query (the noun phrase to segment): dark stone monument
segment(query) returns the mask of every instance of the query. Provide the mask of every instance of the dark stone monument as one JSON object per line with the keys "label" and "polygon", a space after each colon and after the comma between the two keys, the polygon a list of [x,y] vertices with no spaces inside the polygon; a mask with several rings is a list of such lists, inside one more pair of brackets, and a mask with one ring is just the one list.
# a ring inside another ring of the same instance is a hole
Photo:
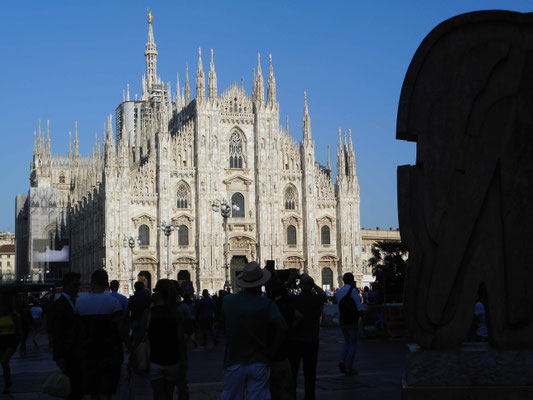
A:
{"label": "dark stone monument", "polygon": [[[398,199],[401,236],[410,251],[405,287],[405,311],[410,332],[419,345],[410,348],[403,394],[405,399],[487,399],[496,398],[533,399],[533,199],[533,13],[523,14],[504,11],[485,11],[459,15],[440,24],[423,41],[410,64],[402,89],[398,113],[397,138],[417,142],[417,165],[398,167]],[[480,286],[485,290],[489,344],[464,345],[473,319],[474,308]]]}

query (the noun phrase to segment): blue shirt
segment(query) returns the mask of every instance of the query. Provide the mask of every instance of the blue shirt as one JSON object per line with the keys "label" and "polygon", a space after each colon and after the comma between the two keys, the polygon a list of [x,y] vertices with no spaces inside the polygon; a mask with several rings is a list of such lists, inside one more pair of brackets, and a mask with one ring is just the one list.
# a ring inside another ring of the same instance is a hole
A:
{"label": "blue shirt", "polygon": [[128,304],[128,300],[126,296],[120,294],[116,291],[111,291],[110,295],[117,299],[122,307],[123,311],[126,312]]}
{"label": "blue shirt", "polygon": [[75,306],[76,313],[81,316],[92,315],[107,315],[122,311],[121,305],[116,298],[107,293],[90,293],[78,299]]}
{"label": "blue shirt", "polygon": [[224,368],[234,365],[248,365],[256,363],[268,364],[270,361],[265,354],[265,350],[270,346],[268,333],[272,325],[275,320],[282,317],[275,303],[268,298],[257,295],[251,295],[243,293],[227,295],[223,298],[222,311],[225,319],[226,335],[226,345],[224,357]]}

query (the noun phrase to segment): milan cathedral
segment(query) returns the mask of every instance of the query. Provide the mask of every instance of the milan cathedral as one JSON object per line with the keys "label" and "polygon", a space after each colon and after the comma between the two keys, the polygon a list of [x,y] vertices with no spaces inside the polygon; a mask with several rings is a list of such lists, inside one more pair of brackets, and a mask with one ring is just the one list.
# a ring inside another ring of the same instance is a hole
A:
{"label": "milan cathedral", "polygon": [[[139,272],[143,271],[154,281],[158,276],[192,281],[197,290],[222,288],[228,275],[231,282],[247,261],[256,260],[262,265],[268,260],[274,260],[278,269],[294,268],[310,274],[323,287],[340,287],[344,272],[353,272],[357,281],[361,281],[360,199],[352,137],[339,129],[336,178],[334,182],[328,148],[327,167],[315,162],[315,146],[311,132],[311,122],[306,95],[303,110],[303,140],[298,144],[290,135],[288,122],[281,127],[272,57],[269,62],[266,92],[259,54],[251,98],[242,85],[235,83],[219,94],[213,53],[211,49],[207,87],[200,49],[196,77],[196,96],[192,100],[187,67],[184,87],[177,81],[175,93],[157,74],[157,52],[150,13],[148,23],[148,39],[145,50],[146,72],[142,79],[142,97],[130,99],[129,86],[117,108],[114,125],[110,114],[106,123],[102,142],[96,137],[91,155],[80,155],[77,125],[67,155],[55,155],[51,150],[49,124],[36,132],[28,195],[18,194],[16,201],[17,260],[19,279],[47,280],[57,278],[68,269],[80,272],[86,282],[92,271],[102,267],[128,291]],[[233,207],[227,222],[229,271],[225,271],[225,221],[219,212],[213,212],[212,205],[225,199]],[[164,222],[177,228],[170,234],[168,247],[164,232],[156,228]]]}

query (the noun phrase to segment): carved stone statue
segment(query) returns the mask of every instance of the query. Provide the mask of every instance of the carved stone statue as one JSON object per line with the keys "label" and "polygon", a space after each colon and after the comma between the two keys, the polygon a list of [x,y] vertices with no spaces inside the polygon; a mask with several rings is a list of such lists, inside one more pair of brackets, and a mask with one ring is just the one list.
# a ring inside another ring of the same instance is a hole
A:
{"label": "carved stone statue", "polygon": [[435,349],[457,346],[467,338],[479,289],[486,294],[486,309],[490,343],[496,347],[533,346],[533,258],[531,254],[531,231],[533,224],[533,15],[499,11],[487,11],[461,15],[441,23],[423,41],[409,66],[401,93],[398,115],[397,138],[417,142],[417,165],[398,167],[399,220],[402,239],[409,248],[409,259],[405,290],[406,317],[412,334],[421,346]]}

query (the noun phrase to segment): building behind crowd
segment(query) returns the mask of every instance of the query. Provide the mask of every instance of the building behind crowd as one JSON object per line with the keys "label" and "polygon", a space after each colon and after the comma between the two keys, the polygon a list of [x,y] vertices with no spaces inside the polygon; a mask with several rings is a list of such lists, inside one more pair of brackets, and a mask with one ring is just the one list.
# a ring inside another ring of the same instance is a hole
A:
{"label": "building behind crowd", "polygon": [[[187,66],[184,88],[177,79],[175,92],[157,73],[157,51],[154,37],[152,19],[149,14],[148,37],[145,50],[146,73],[142,78],[142,96],[131,99],[128,86],[115,112],[115,122],[108,118],[101,143],[96,136],[93,152],[88,155],[80,155],[78,130],[75,126],[73,146],[70,137],[68,155],[52,154],[49,125],[36,131],[29,193],[16,196],[17,255],[22,274],[30,274],[36,279],[54,279],[70,268],[80,272],[86,282],[94,269],[104,267],[112,279],[118,279],[125,289],[140,270],[154,278],[158,275],[193,281],[197,288],[219,289],[225,282],[224,225],[221,215],[212,211],[212,203],[226,199],[236,206],[228,220],[230,273],[231,279],[249,261],[275,260],[278,268],[294,268],[310,273],[318,283],[331,287],[339,287],[343,273],[350,271],[362,283],[359,189],[351,132],[338,132],[337,173],[334,181],[329,153],[326,167],[316,162],[307,95],[304,99],[302,128],[303,140],[298,144],[289,132],[289,124],[281,126],[273,64],[270,56],[265,89],[260,56],[255,70],[251,97],[242,84],[234,83],[219,94],[213,51],[211,50],[207,84],[200,50],[196,75],[196,96],[192,99]],[[156,227],[164,221],[177,227],[170,237],[170,267],[168,272],[166,238]],[[127,244],[130,237],[138,239],[132,252]]]}
{"label": "building behind crowd", "polygon": [[372,250],[378,241],[390,241],[401,242],[400,232],[399,229],[394,229],[390,228],[387,230],[383,230],[378,227],[375,229],[361,229],[361,237],[362,243],[361,247],[362,263],[362,278],[361,287],[367,286],[371,287],[371,284],[376,280],[372,273],[372,269],[369,265],[368,261],[372,256]]}
{"label": "building behind crowd", "polygon": [[12,282],[15,278],[16,271],[15,250],[15,245],[11,243],[9,244],[0,244],[0,283],[7,283]]}

